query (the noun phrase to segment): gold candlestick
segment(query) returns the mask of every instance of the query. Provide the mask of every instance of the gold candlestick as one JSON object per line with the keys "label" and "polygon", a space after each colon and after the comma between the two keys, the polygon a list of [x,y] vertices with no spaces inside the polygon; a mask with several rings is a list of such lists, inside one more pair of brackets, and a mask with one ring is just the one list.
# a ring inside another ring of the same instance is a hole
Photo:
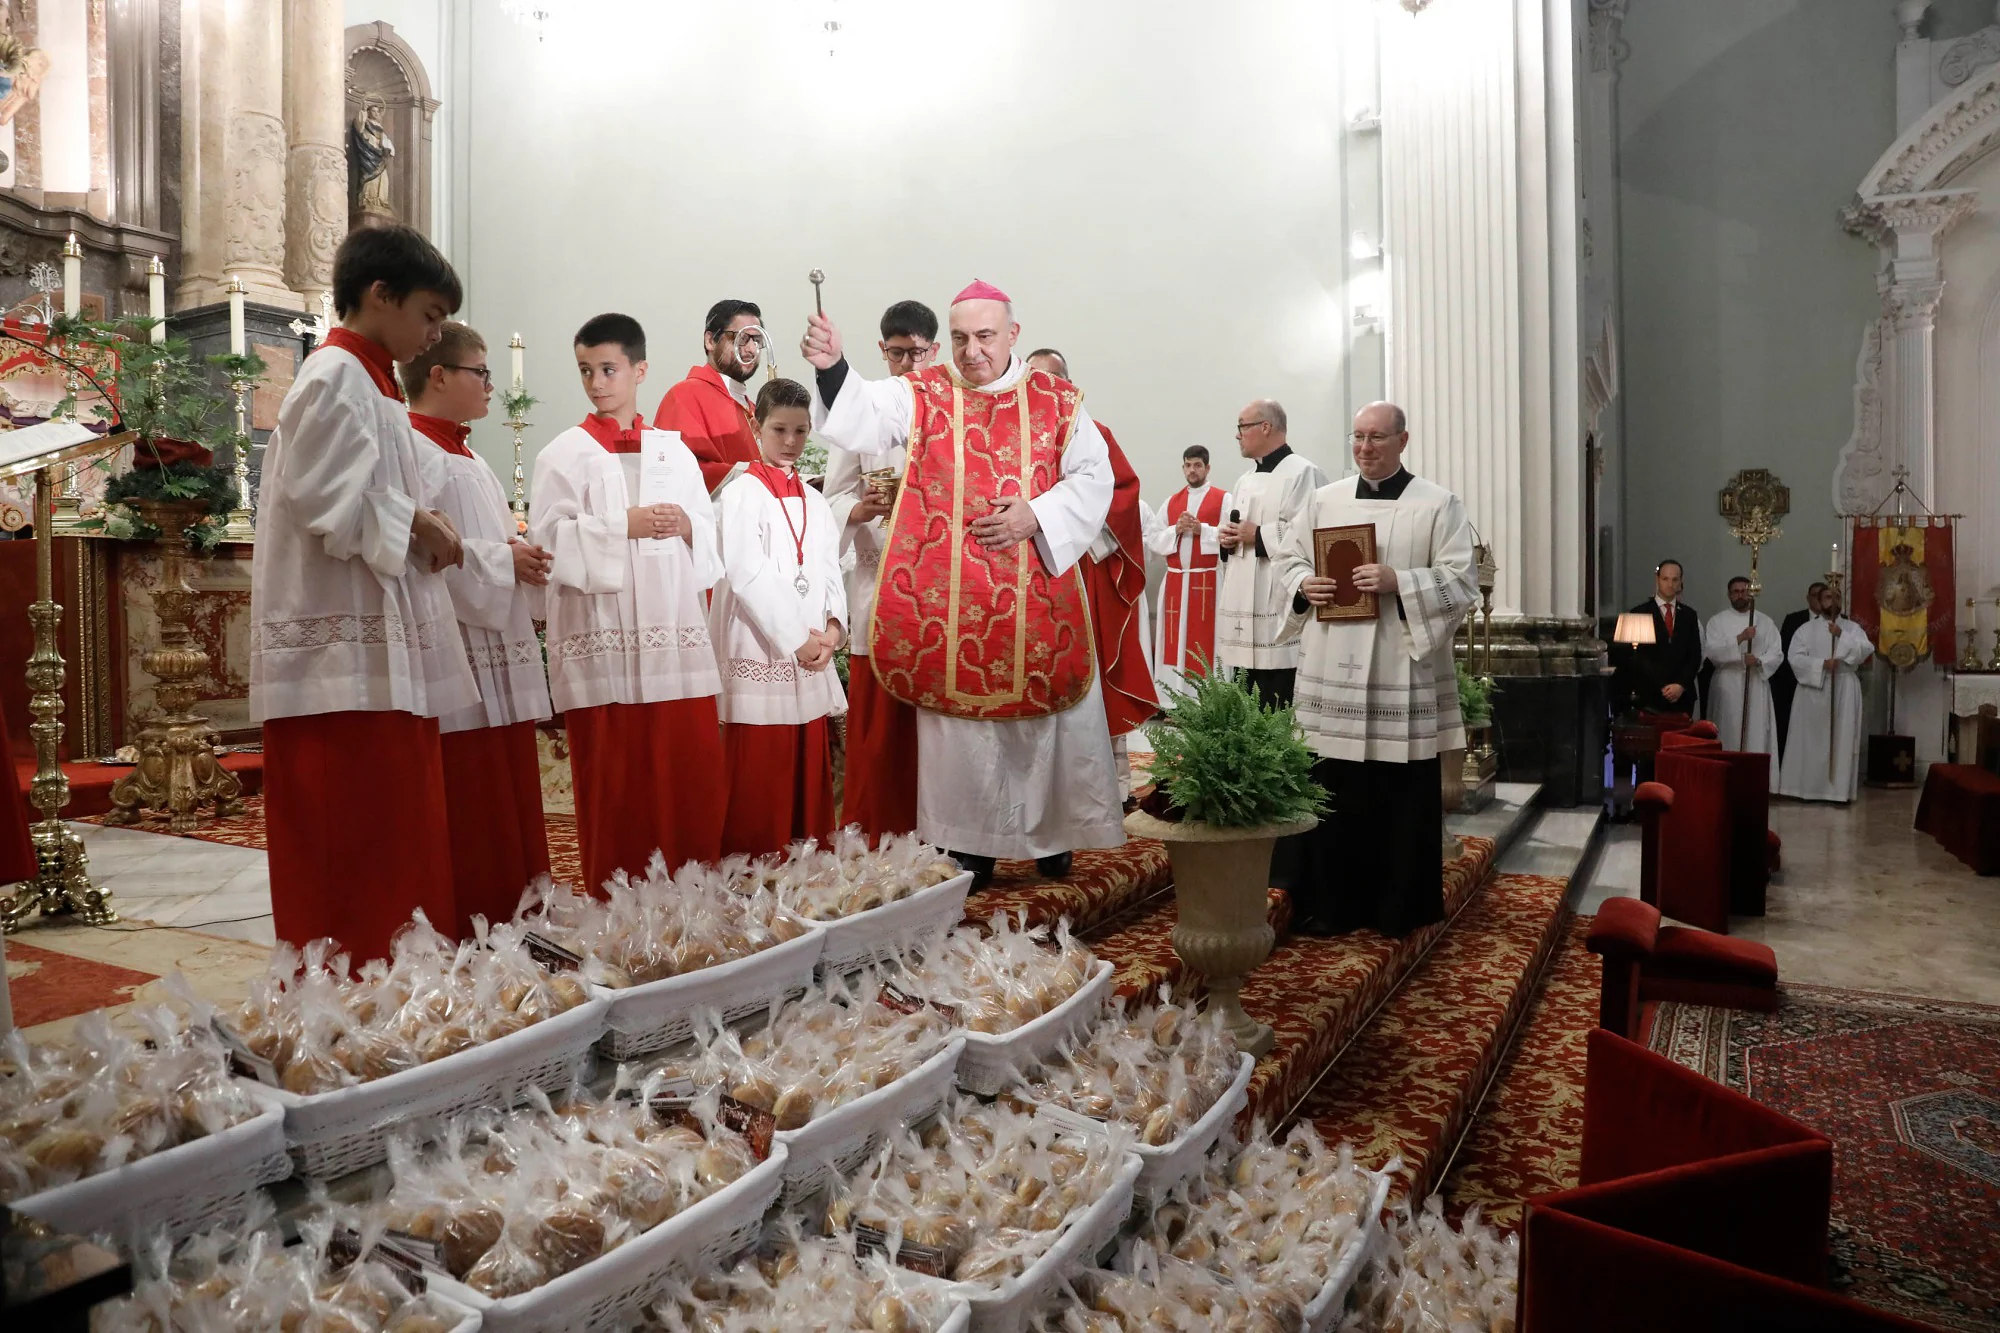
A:
{"label": "gold candlestick", "polygon": [[248,463],[252,445],[247,414],[247,397],[255,382],[253,378],[232,371],[229,382],[234,398],[235,439],[233,444],[234,458],[232,470],[237,503],[228,516],[224,539],[234,541],[249,541],[255,538],[255,522]]}
{"label": "gold candlestick", "polygon": [[65,665],[57,643],[62,607],[53,600],[52,540],[59,465],[49,465],[37,472],[34,502],[38,598],[28,609],[36,641],[27,667],[32,722],[29,729],[36,748],[37,770],[30,787],[30,801],[43,815],[30,829],[37,860],[37,877],[0,901],[0,930],[12,934],[38,909],[44,916],[72,913],[93,926],[115,923],[119,918],[109,902],[109,894],[89,881],[87,854],[79,837],[62,821],[61,812],[68,802],[69,785],[59,760]]}
{"label": "gold candlestick", "polygon": [[[1989,670],[2000,671],[2000,621],[1997,621],[1994,633],[1994,643],[1993,654],[1987,665]],[[1996,615],[2000,615],[2000,597],[1996,597],[1994,603]]]}
{"label": "gold candlestick", "polygon": [[1968,597],[1965,601],[1966,613],[1966,626],[1961,632],[1965,640],[1963,652],[1957,666],[1960,671],[1977,671],[1982,669],[1976,646],[1977,628],[1977,603],[1975,598]]}

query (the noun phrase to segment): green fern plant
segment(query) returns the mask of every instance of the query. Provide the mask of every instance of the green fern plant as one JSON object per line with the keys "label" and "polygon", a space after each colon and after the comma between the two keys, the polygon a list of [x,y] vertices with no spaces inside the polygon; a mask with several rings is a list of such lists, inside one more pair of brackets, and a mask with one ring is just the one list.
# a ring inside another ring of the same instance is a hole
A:
{"label": "green fern plant", "polygon": [[1184,819],[1219,827],[1245,828],[1298,821],[1326,811],[1327,793],[1310,777],[1314,756],[1304,740],[1291,708],[1262,709],[1247,689],[1203,665],[1186,691],[1172,692],[1166,718],[1145,728],[1155,753],[1149,775]]}
{"label": "green fern plant", "polygon": [[1492,696],[1498,689],[1492,677],[1472,674],[1463,661],[1455,661],[1457,690],[1464,724],[1469,727],[1485,727],[1492,721]]}

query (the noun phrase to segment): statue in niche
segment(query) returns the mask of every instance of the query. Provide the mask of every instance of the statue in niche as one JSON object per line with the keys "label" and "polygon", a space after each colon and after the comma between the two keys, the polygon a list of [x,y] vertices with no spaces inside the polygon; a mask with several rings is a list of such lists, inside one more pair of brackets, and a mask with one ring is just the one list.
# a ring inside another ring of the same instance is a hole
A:
{"label": "statue in niche", "polygon": [[352,205],[355,212],[363,216],[397,217],[389,198],[390,161],[395,156],[395,147],[382,122],[380,103],[371,100],[363,104],[350,123],[348,138],[349,174],[354,194]]}
{"label": "statue in niche", "polygon": [[[47,50],[28,47],[4,27],[0,27],[0,127],[11,123],[19,112],[37,97],[53,62]],[[0,172],[5,172],[12,165],[6,153],[0,151]]]}

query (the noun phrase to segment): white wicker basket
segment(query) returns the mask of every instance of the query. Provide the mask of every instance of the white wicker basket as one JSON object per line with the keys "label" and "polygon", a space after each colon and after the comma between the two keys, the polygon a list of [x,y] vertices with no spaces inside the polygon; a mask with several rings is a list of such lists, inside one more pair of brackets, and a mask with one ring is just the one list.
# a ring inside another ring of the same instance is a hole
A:
{"label": "white wicker basket", "polygon": [[699,1009],[715,1009],[726,1023],[767,1008],[774,999],[785,999],[803,992],[812,981],[825,941],[823,928],[816,924],[805,935],[751,955],[686,974],[623,989],[592,986],[592,993],[606,1000],[606,1031],[599,1044],[601,1052],[612,1060],[622,1062],[665,1049],[692,1036],[692,1014]]}
{"label": "white wicker basket", "polygon": [[107,1237],[126,1254],[134,1253],[157,1231],[164,1230],[174,1242],[199,1231],[241,1223],[252,1198],[262,1186],[287,1178],[293,1172],[284,1137],[284,1111],[268,1088],[248,1085],[261,1110],[250,1119],[225,1129],[80,1180],[19,1199],[11,1206],[68,1234]]}
{"label": "white wicker basket", "polygon": [[966,1033],[966,1049],[957,1067],[957,1083],[961,1089],[983,1096],[994,1096],[1042,1061],[1063,1044],[1095,1026],[1103,1014],[1105,1001],[1113,986],[1115,967],[1109,960],[1101,960],[1082,986],[1060,1005],[1012,1031],[1000,1034]]}
{"label": "white wicker basket", "polygon": [[955,1037],[917,1068],[896,1081],[818,1117],[797,1130],[777,1132],[774,1139],[787,1147],[790,1155],[781,1205],[790,1209],[858,1167],[883,1141],[886,1136],[935,1112],[951,1094],[954,1072],[965,1045],[962,1037]]}
{"label": "white wicker basket", "polygon": [[875,963],[890,961],[933,942],[963,919],[966,899],[973,879],[969,871],[904,898],[852,916],[821,922],[826,938],[818,969],[821,976],[850,973]]}
{"label": "white wicker basket", "polygon": [[483,1333],[603,1333],[627,1327],[634,1317],[658,1299],[675,1279],[723,1267],[757,1241],[765,1215],[778,1196],[787,1168],[787,1150],[778,1144],[766,1160],[734,1183],[602,1256],[527,1293],[494,1300],[444,1275],[431,1278],[431,1290],[481,1313]]}
{"label": "white wicker basket", "polygon": [[1382,1212],[1392,1183],[1387,1171],[1376,1173],[1366,1209],[1354,1234],[1337,1257],[1319,1291],[1305,1311],[1307,1333],[1325,1333],[1337,1325],[1344,1311],[1347,1297],[1359,1275],[1361,1267],[1380,1233]]}
{"label": "white wicker basket", "polygon": [[1098,1252],[1118,1235],[1130,1215],[1134,1198],[1134,1187],[1142,1168],[1137,1157],[1129,1157],[1109,1188],[1079,1215],[1032,1265],[999,1288],[960,1283],[956,1287],[957,1296],[967,1301],[970,1312],[969,1328],[977,1333],[1024,1333],[1035,1314],[1058,1298],[1066,1277],[1092,1265]]}
{"label": "white wicker basket", "polygon": [[1133,1150],[1144,1166],[1135,1191],[1140,1199],[1155,1200],[1165,1195],[1173,1186],[1203,1169],[1208,1153],[1247,1102],[1248,1087],[1255,1070],[1256,1058],[1248,1053],[1240,1054],[1238,1071],[1216,1102],[1174,1142],[1158,1146],[1140,1144]]}
{"label": "white wicker basket", "polygon": [[309,1097],[264,1088],[285,1107],[284,1133],[299,1174],[326,1180],[384,1161],[389,1133],[412,1120],[447,1116],[477,1107],[507,1108],[522,1100],[529,1086],[560,1092],[579,1074],[603,1028],[605,1001],[593,998],[578,1007],[491,1042],[385,1078]]}

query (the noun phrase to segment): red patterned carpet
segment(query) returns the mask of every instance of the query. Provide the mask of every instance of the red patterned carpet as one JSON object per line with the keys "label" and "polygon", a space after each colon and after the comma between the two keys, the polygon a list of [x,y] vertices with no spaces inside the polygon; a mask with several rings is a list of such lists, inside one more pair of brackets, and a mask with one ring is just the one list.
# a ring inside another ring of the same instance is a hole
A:
{"label": "red patterned carpet", "polygon": [[26,1028],[104,1007],[126,1003],[138,987],[156,979],[154,974],[41,948],[17,938],[10,938],[5,945],[6,977],[16,1026]]}
{"label": "red patterned carpet", "polygon": [[1827,1135],[1836,1144],[1831,1243],[1832,1286],[1847,1296],[1947,1329],[2000,1330],[2000,1056],[2000,1007],[1807,985],[1785,985],[1777,1013],[1767,1014],[1674,1004],[1660,1006],[1652,1038],[1654,1048]]}
{"label": "red patterned carpet", "polygon": [[1116,850],[1077,850],[1070,875],[1061,881],[1041,881],[1032,861],[1004,860],[998,863],[992,884],[968,900],[967,915],[984,918],[998,911],[1024,912],[1031,923],[1052,924],[1066,915],[1077,933],[1086,932],[1164,892],[1171,882],[1171,869],[1163,843],[1135,838]]}
{"label": "red patterned carpet", "polygon": [[1564,935],[1566,878],[1534,875],[1503,875],[1477,895],[1307,1097],[1301,1111],[1329,1142],[1351,1141],[1364,1164],[1378,1166],[1395,1156],[1403,1162],[1395,1195],[1424,1198],[1435,1186],[1527,1001],[1543,960]]}
{"label": "red patterned carpet", "polygon": [[[221,819],[205,817],[195,830],[185,835],[171,834],[165,814],[144,813],[139,822],[129,827],[143,831],[259,850],[267,850],[263,796],[250,794],[242,799],[240,813]],[[73,822],[103,825],[107,822],[102,812],[80,817],[71,816]]]}
{"label": "red patterned carpet", "polygon": [[1591,918],[1573,918],[1485,1103],[1479,1108],[1441,1192],[1453,1217],[1475,1204],[1494,1226],[1516,1228],[1526,1199],[1576,1186],[1579,1180],[1585,1067],[1585,1037],[1597,1025],[1602,963],[1584,947]]}

